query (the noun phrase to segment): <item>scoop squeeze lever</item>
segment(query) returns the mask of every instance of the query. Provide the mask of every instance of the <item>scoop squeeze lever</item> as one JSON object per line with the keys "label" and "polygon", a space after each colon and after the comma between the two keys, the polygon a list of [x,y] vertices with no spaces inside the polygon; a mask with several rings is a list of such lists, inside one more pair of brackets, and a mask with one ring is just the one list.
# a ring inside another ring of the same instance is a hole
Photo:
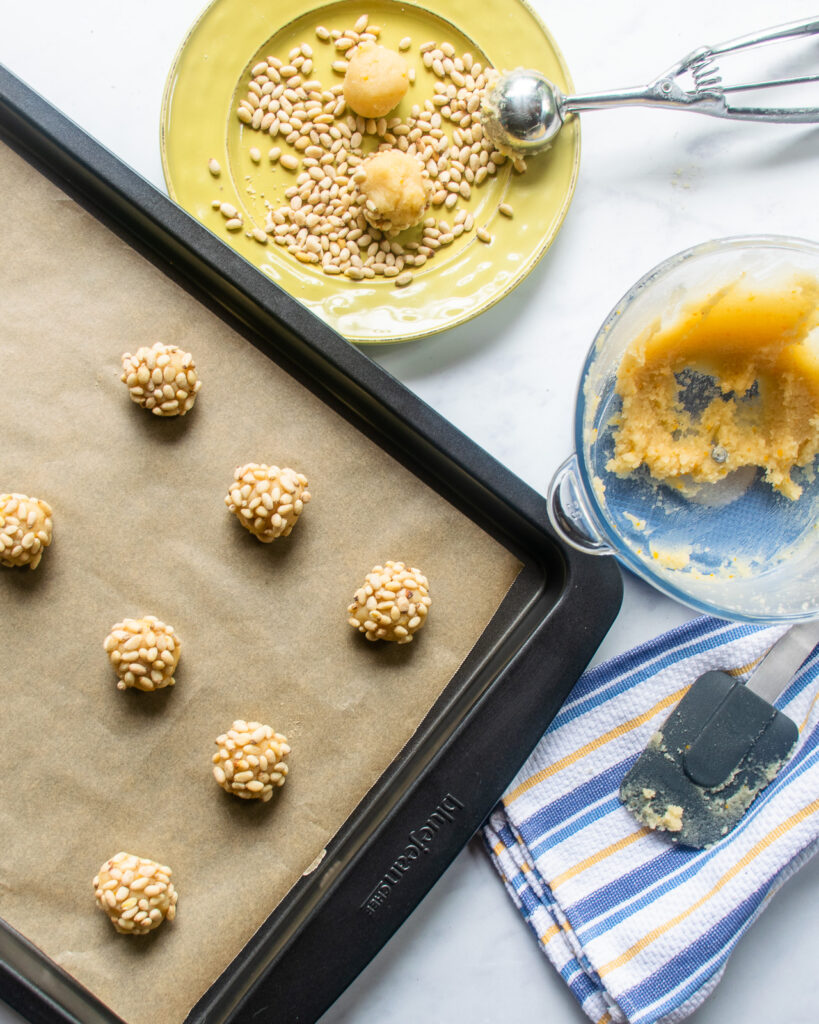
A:
{"label": "scoop squeeze lever", "polygon": [[764,659],[745,685],[723,672],[710,671],[697,679],[623,779],[619,798],[640,823],[665,832],[673,842],[699,848],[710,845],[734,828],[759,792],[771,782],[789,756],[799,736],[795,723],[770,703],[787,687],[792,677],[819,639],[819,621],[791,627]]}

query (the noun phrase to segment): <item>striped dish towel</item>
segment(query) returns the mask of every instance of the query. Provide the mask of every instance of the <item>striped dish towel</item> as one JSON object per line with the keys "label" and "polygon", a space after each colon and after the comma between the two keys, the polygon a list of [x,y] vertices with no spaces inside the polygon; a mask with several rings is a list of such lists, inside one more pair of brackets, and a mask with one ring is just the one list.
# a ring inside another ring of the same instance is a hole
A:
{"label": "striped dish towel", "polygon": [[483,829],[487,847],[512,899],[588,1016],[596,1023],[678,1021],[694,1011],[718,982],[731,951],[783,882],[813,855],[819,841],[819,651],[817,647],[776,703],[801,729],[794,755],[726,838],[704,851],[675,846],[664,835],[641,827],[617,799],[620,782],[648,741],[699,674],[717,668],[744,678],[786,627],[756,627],[703,616],[585,673]]}

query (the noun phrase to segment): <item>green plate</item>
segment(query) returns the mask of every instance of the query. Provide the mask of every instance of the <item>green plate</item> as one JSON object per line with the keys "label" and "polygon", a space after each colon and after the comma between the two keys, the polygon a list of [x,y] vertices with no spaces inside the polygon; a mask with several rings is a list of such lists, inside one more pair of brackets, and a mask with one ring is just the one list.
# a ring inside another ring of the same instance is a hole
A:
{"label": "green plate", "polygon": [[[478,240],[474,230],[463,234],[413,273],[412,283],[402,289],[381,278],[358,281],[328,276],[309,264],[301,264],[280,245],[261,245],[247,234],[254,227],[263,227],[268,204],[285,205],[284,191],[294,184],[294,175],[266,159],[273,139],[240,123],[235,110],[246,91],[252,67],[270,53],[284,59],[298,43],[309,42],[314,52],[314,77],[328,87],[343,80],[330,66],[342,55],[315,37],[315,26],[348,30],[363,13],[382,28],[380,43],[396,49],[401,38],[410,36],[413,44],[405,54],[417,77],[395,114],[406,117],[412,105],[432,97],[435,78],[423,65],[419,47],[426,40],[449,41],[459,54],[470,52],[479,62],[502,70],[522,66],[538,68],[567,93],[572,88],[562,57],[540,19],[521,0],[438,0],[432,5],[386,0],[349,0],[321,5],[311,0],[215,0],[203,13],[180,48],[167,81],[162,107],[161,154],[169,195],[275,282],[349,340],[358,343],[396,342],[427,336],[464,322],[495,304],[526,276],[554,238],[570,204],[578,172],[580,144],[577,118],[567,123],[549,152],[531,160],[524,174],[516,174],[507,161],[449,213],[435,207],[430,213],[449,220],[458,209],[466,209],[492,237],[490,245]],[[213,201],[231,202],[243,215],[244,229],[231,234]],[[498,205],[505,202],[514,208],[511,220],[498,213]],[[261,163],[255,164],[248,153],[253,145],[263,153]],[[213,158],[222,169],[215,179],[207,168]]]}

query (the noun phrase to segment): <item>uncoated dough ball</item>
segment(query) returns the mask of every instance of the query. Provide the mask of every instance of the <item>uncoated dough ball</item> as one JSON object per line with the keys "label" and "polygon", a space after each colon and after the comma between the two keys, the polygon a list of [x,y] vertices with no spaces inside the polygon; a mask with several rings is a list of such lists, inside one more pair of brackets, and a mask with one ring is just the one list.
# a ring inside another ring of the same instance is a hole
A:
{"label": "uncoated dough ball", "polygon": [[93,882],[97,904],[107,914],[118,932],[129,934],[146,934],[157,927],[165,920],[172,921],[175,917],[178,895],[171,881],[171,869],[153,861],[123,852],[119,852],[103,864]]}
{"label": "uncoated dough ball", "polygon": [[406,60],[398,53],[376,44],[365,42],[356,47],[348,62],[343,85],[344,98],[352,111],[366,118],[380,118],[393,109],[405,95],[409,86],[409,68]]}
{"label": "uncoated dough ball", "polygon": [[357,186],[360,207],[364,217],[370,224],[389,235],[394,235],[418,223],[424,216],[429,207],[432,191],[427,171],[417,158],[397,150],[387,150],[373,155],[365,160],[355,174],[353,179]]}
{"label": "uncoated dough ball", "polygon": [[40,562],[44,549],[50,545],[52,540],[52,510],[48,503],[42,500],[17,493],[0,494],[0,565],[11,567],[29,566],[33,571]]}
{"label": "uncoated dough ball", "polygon": [[214,776],[219,785],[227,792],[245,799],[260,799],[264,802],[271,798],[274,789],[284,785],[288,771],[285,760],[291,749],[286,742],[286,737],[277,733],[269,726],[254,721],[236,720],[228,731],[218,737],[215,741],[219,749],[212,759]]}
{"label": "uncoated dough ball", "polygon": [[404,644],[411,642],[414,634],[425,622],[431,602],[426,577],[416,568],[407,568],[403,562],[386,561],[385,566],[376,566],[367,576],[362,586],[356,591],[353,601],[348,608],[349,624],[366,635],[367,640],[374,641],[379,639]]}
{"label": "uncoated dough ball", "polygon": [[180,642],[172,626],[166,625],[154,616],[149,615],[138,619],[128,618],[114,625],[103,645],[119,678],[118,689],[135,688],[145,691],[152,691],[174,685],[175,681],[173,675],[179,660],[181,649]]}
{"label": "uncoated dough ball", "polygon": [[122,357],[123,372],[120,379],[129,387],[131,400],[161,417],[183,415],[192,408],[201,385],[192,356],[178,347],[157,342],[151,347],[140,347],[134,355],[126,352]]}
{"label": "uncoated dough ball", "polygon": [[254,463],[249,463],[236,469],[233,482],[225,499],[228,509],[237,516],[242,525],[264,543],[269,543],[278,537],[289,535],[310,498],[307,478],[293,469]]}

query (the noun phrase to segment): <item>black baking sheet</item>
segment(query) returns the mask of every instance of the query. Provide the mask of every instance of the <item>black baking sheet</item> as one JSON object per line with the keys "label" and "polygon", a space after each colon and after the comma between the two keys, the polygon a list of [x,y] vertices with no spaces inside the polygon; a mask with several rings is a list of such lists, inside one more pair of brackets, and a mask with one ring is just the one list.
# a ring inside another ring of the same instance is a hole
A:
{"label": "black baking sheet", "polygon": [[[398,927],[477,828],[545,728],[601,640],[620,605],[620,574],[610,559],[584,557],[561,546],[548,528],[544,500],[242,259],[0,67],[0,134],[79,201],[310,389],[513,552],[525,566],[490,625],[411,740],[331,842],[320,865],[290,893],[188,1017],[191,1021],[249,1020],[269,1006],[287,1006],[286,1020],[315,1020]],[[0,932],[0,955],[6,964],[0,994],[32,1019],[113,1020],[108,1011],[8,927]]]}

